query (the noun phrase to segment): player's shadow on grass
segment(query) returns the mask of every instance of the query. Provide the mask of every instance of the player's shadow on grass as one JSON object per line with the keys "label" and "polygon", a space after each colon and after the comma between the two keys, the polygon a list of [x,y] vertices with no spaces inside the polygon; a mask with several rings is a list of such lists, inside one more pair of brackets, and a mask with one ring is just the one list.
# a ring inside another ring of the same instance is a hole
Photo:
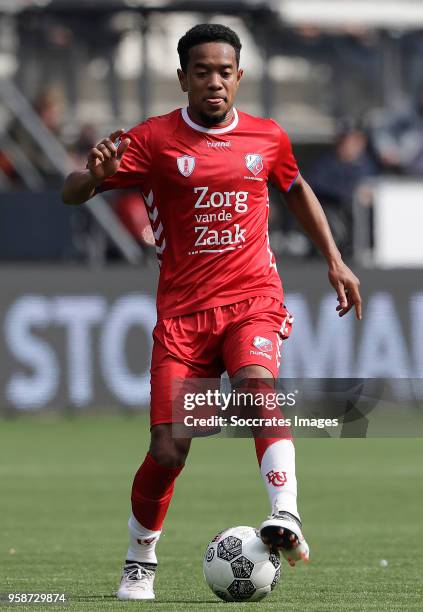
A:
{"label": "player's shadow on grass", "polygon": [[69,598],[69,603],[76,602],[88,602],[92,601],[111,600],[116,600],[116,595],[114,594],[106,594],[102,595],[91,595],[73,596]]}
{"label": "player's shadow on grass", "polygon": [[[171,600],[167,599],[162,600],[156,599],[154,603],[155,606],[162,604],[173,604],[177,603],[188,604],[207,604],[219,603],[219,599],[212,599],[208,600],[204,599],[186,599],[188,598],[180,599],[176,598]],[[78,602],[93,602],[114,600],[118,603],[122,603],[116,600],[116,594],[105,594],[103,595],[94,595],[78,596],[74,596],[69,599],[69,603]],[[131,603],[140,603],[138,600]],[[121,602],[124,603],[130,603],[132,602]]]}
{"label": "player's shadow on grass", "polygon": [[186,604],[194,604],[198,605],[203,604],[213,604],[226,603],[228,602],[223,602],[217,598],[209,600],[201,599],[178,599],[177,598],[170,600],[163,600],[155,599],[155,607],[159,604],[179,604],[177,603]]}

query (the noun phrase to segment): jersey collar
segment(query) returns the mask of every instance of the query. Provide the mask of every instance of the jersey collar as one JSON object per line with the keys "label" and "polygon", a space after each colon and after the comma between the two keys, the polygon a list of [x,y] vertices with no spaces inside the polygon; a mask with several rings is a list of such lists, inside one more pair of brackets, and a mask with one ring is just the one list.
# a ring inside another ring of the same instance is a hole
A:
{"label": "jersey collar", "polygon": [[231,131],[236,128],[239,120],[238,114],[236,108],[233,108],[234,117],[232,122],[228,125],[222,128],[207,128],[196,123],[191,120],[188,113],[187,107],[181,109],[182,117],[186,124],[195,130],[204,133],[212,134],[217,135],[224,134]]}

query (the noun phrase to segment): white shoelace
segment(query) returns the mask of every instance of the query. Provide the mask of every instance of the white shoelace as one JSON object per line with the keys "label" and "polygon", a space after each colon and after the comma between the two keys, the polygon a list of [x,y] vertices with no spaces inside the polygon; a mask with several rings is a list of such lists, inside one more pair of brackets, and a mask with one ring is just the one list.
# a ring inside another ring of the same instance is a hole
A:
{"label": "white shoelace", "polygon": [[[128,581],[133,583],[137,582],[140,583],[136,586],[139,588],[151,589],[151,584],[150,580],[155,577],[155,572],[137,564],[125,566],[124,571],[124,578]],[[143,581],[142,580],[144,576],[147,580]]]}

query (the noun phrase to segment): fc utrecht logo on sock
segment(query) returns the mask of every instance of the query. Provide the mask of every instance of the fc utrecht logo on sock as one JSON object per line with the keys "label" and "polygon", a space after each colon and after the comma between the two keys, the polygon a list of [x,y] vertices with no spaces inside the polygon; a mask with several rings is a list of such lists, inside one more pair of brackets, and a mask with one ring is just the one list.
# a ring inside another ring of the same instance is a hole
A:
{"label": "fc utrecht logo on sock", "polygon": [[156,539],[156,538],[154,535],[153,537],[142,539],[137,539],[137,543],[140,545],[148,545],[153,543]]}
{"label": "fc utrecht logo on sock", "polygon": [[287,479],[286,472],[282,472],[278,471],[270,470],[266,475],[269,484],[271,484],[276,487],[282,487],[287,481]]}

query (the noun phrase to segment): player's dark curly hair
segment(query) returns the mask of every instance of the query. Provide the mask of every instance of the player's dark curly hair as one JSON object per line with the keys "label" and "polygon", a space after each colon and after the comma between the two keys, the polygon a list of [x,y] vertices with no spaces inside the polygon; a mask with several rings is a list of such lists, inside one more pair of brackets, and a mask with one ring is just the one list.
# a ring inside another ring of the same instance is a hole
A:
{"label": "player's dark curly hair", "polygon": [[181,69],[186,73],[189,59],[189,50],[196,45],[209,42],[224,42],[230,44],[235,50],[237,64],[239,67],[240,57],[240,51],[242,46],[239,37],[233,30],[226,26],[219,24],[199,24],[190,29],[179,41],[177,49],[180,60]]}

